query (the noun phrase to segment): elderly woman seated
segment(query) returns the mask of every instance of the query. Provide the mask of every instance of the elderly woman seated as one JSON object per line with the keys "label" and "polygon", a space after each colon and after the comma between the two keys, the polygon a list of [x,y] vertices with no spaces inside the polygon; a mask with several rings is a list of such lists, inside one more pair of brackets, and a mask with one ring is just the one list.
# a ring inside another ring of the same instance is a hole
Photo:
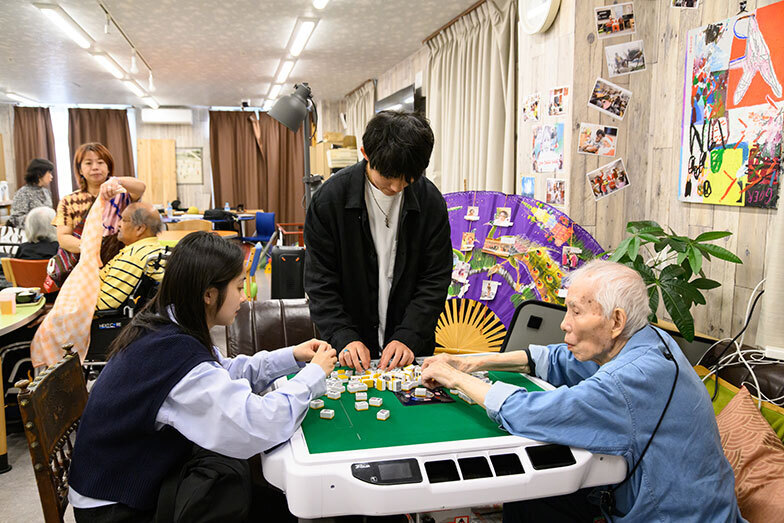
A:
{"label": "elderly woman seated", "polygon": [[[571,273],[566,302],[567,312],[560,328],[565,332],[564,343],[529,347],[519,351],[469,357],[441,354],[425,361],[422,378],[428,386],[441,385],[463,391],[486,408],[488,415],[511,433],[540,441],[583,448],[592,452],[624,456],[628,466],[626,478],[619,484],[546,499],[509,503],[504,506],[504,521],[591,521],[603,515],[609,521],[742,521],[735,496],[733,472],[722,450],[716,422],[708,392],[671,336],[647,323],[649,308],[646,286],[637,272],[620,264],[596,260]],[[550,391],[532,392],[500,382],[490,385],[468,374],[480,370],[506,370],[534,374],[559,388]]]}
{"label": "elderly woman seated", "polygon": [[18,259],[33,260],[48,259],[52,257],[56,254],[58,249],[57,234],[57,230],[51,223],[55,216],[55,211],[50,207],[36,207],[29,212],[25,218],[24,223],[25,234],[28,240],[19,246],[14,257]]}

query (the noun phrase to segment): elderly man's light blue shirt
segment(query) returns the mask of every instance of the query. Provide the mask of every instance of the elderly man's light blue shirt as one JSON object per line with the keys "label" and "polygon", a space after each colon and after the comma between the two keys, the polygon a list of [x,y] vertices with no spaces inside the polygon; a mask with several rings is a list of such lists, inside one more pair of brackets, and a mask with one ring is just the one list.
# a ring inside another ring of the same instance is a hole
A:
{"label": "elderly man's light blue shirt", "polygon": [[[664,357],[663,343],[652,327],[648,326],[637,332],[616,357],[601,367],[594,363],[577,361],[565,344],[529,347],[537,376],[559,388],[551,391],[534,392],[498,382],[492,386],[485,399],[487,414],[511,433],[536,440],[587,449],[592,452],[623,456],[630,471],[638,460],[661,416],[675,377],[675,364]],[[660,330],[679,367],[680,372],[671,403],[649,448],[633,476],[615,492],[617,509],[625,516],[613,517],[613,521],[742,522],[735,495],[733,472],[722,450],[714,412],[706,389],[673,339]]]}

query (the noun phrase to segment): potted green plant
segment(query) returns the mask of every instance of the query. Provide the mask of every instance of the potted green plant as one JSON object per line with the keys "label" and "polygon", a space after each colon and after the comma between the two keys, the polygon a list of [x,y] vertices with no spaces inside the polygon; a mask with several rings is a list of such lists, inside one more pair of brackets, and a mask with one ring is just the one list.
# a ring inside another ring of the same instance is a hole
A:
{"label": "potted green plant", "polygon": [[702,291],[720,287],[720,283],[705,277],[703,269],[703,258],[710,260],[711,256],[734,263],[743,263],[737,256],[728,250],[710,242],[732,235],[730,231],[710,231],[702,233],[693,239],[675,234],[670,228],[668,233],[656,221],[636,221],[627,223],[626,229],[629,234],[612,253],[609,259],[626,265],[638,271],[647,285],[651,314],[650,321],[657,321],[656,312],[661,298],[667,312],[683,337],[690,342],[694,339],[694,320],[690,310],[692,304],[706,304]]}

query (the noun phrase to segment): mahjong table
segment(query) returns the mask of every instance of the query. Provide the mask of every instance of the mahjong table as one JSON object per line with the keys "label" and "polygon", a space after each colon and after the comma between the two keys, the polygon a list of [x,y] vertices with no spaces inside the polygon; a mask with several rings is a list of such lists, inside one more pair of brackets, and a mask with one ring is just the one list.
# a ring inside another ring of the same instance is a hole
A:
{"label": "mahjong table", "polygon": [[[344,515],[387,515],[483,505],[566,494],[582,488],[617,483],[625,477],[627,468],[623,457],[590,453],[585,450],[541,443],[509,434],[494,423],[481,406],[468,404],[454,395],[455,403],[404,406],[392,392],[369,389],[368,397],[381,397],[391,417],[384,421],[376,420],[377,407],[356,412],[353,393],[344,392],[339,400],[324,399],[325,407],[335,411],[334,419],[320,419],[319,411],[310,408],[301,426],[289,441],[261,455],[263,472],[268,482],[285,492],[290,510],[295,516],[308,519]],[[530,391],[553,389],[551,385],[536,378],[509,372],[489,372],[489,378],[525,387]]]}

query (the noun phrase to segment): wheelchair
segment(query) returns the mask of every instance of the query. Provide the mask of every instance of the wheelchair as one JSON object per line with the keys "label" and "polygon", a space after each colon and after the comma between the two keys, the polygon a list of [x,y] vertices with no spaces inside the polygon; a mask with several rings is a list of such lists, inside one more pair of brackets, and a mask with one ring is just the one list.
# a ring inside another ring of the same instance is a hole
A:
{"label": "wheelchair", "polygon": [[162,251],[151,255],[145,260],[145,269],[137,284],[124,303],[118,309],[102,310],[96,310],[90,327],[90,344],[83,365],[88,380],[96,378],[108,360],[109,354],[109,347],[120,332],[131,320],[155,295],[158,289],[159,282],[147,274],[166,266],[166,262],[171,251],[169,247],[165,247]]}

